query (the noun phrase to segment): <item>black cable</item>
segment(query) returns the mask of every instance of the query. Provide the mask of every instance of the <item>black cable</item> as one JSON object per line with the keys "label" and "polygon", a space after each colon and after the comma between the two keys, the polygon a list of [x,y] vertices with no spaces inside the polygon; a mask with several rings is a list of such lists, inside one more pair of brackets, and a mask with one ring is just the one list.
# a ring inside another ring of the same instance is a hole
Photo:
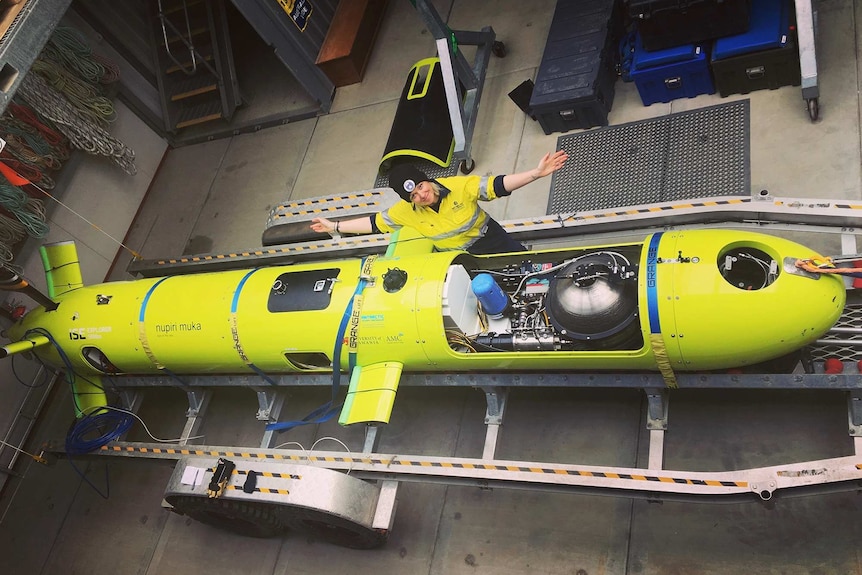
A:
{"label": "black cable", "polygon": [[[12,354],[10,363],[11,365],[11,370],[17,382],[25,387],[33,389],[41,388],[46,385],[50,378],[48,370],[43,371],[42,381],[36,385],[27,383],[20,377],[15,367],[15,359],[18,354]],[[44,367],[48,367],[37,355],[36,357],[37,361]]]}

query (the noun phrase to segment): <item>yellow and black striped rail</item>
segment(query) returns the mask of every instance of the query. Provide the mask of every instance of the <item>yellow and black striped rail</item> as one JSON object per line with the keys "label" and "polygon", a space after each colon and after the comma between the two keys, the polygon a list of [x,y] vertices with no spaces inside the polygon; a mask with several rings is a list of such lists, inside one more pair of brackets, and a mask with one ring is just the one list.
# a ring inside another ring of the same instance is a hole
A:
{"label": "yellow and black striped rail", "polygon": [[[356,455],[327,452],[308,453],[304,452],[268,450],[236,450],[221,448],[168,447],[123,443],[113,443],[101,448],[100,453],[105,454],[175,458],[193,457],[228,458],[299,464],[311,464],[321,467],[393,474],[428,475],[440,476],[452,473],[462,477],[492,478],[502,480],[533,481],[540,483],[566,484],[567,479],[584,478],[689,486],[729,489],[734,492],[748,492],[751,488],[748,480],[723,478],[730,473],[709,474],[696,472],[670,472],[639,469],[595,468],[564,465],[475,460],[459,458],[409,457],[394,455]],[[298,479],[297,474],[260,472],[263,476]],[[650,490],[645,485],[638,489]],[[236,469],[234,473],[246,473]]]}

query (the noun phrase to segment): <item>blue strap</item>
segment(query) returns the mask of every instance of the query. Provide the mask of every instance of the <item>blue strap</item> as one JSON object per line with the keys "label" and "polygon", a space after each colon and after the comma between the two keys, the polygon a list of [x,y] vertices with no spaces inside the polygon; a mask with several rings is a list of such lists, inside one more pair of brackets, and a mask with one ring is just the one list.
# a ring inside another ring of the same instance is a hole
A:
{"label": "blue strap", "polygon": [[[346,329],[352,314],[355,299],[364,289],[368,281],[361,274],[357,286],[346,307],[339,325],[334,345],[332,364],[332,392],[330,400],[317,408],[300,420],[269,423],[266,427],[266,431],[277,431],[282,432],[302,425],[326,422],[339,412],[342,406],[341,402],[336,405],[340,384],[341,374],[340,370],[341,350]],[[355,363],[355,353],[349,353],[349,371],[351,374]],[[364,257],[360,266],[360,270],[364,269],[366,260]]]}

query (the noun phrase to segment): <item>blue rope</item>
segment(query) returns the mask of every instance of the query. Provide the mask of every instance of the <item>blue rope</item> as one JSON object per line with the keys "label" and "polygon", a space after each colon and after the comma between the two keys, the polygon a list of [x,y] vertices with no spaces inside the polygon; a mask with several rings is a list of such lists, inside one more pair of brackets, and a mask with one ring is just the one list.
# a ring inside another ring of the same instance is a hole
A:
{"label": "blue rope", "polygon": [[65,444],[67,455],[82,455],[92,452],[117,439],[127,432],[135,422],[134,418],[130,414],[114,410],[106,410],[93,414],[89,414],[77,421],[70,431],[66,438]]}
{"label": "blue rope", "polygon": [[[335,404],[339,391],[341,374],[340,370],[341,356],[341,350],[345,332],[351,316],[355,299],[365,288],[367,281],[360,276],[357,286],[344,311],[337,333],[334,345],[332,364],[332,392],[330,400],[317,408],[300,420],[293,421],[269,423],[266,427],[266,431],[277,431],[282,432],[302,425],[325,422],[332,418],[342,407],[341,403]],[[349,371],[351,374],[355,363],[355,354],[349,353]],[[366,258],[363,258],[360,267],[361,271],[364,267]]]}

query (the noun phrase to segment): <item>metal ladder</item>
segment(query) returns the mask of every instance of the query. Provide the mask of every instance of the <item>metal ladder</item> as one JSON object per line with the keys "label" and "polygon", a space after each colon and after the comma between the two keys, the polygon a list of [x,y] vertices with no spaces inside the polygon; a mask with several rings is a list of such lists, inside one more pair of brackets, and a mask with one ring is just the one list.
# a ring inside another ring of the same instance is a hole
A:
{"label": "metal ladder", "polygon": [[234,65],[227,19],[223,0],[206,1],[190,0],[158,0],[154,17],[155,56],[158,64],[158,82],[166,131],[171,133],[203,123],[221,120],[229,121],[241,102],[236,71]]}

